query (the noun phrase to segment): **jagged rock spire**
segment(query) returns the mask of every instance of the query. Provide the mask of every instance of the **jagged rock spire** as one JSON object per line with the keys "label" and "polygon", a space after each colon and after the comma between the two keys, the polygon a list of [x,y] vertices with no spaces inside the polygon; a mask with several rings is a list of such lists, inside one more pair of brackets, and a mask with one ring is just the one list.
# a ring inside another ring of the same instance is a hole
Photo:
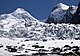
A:
{"label": "jagged rock spire", "polygon": [[80,12],[80,3],[79,1],[78,7],[76,13],[77,14],[79,14]]}

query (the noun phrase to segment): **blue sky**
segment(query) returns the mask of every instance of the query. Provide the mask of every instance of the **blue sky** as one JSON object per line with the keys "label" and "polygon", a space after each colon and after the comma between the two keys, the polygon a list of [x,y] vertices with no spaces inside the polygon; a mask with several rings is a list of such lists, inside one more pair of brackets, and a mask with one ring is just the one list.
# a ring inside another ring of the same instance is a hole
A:
{"label": "blue sky", "polygon": [[18,7],[22,8],[26,10],[32,15],[37,18],[37,19],[42,20],[48,17],[51,12],[52,8],[57,4],[60,3],[64,3],[68,5],[77,5],[80,1],[80,0],[0,0],[0,14],[9,13],[15,11]]}

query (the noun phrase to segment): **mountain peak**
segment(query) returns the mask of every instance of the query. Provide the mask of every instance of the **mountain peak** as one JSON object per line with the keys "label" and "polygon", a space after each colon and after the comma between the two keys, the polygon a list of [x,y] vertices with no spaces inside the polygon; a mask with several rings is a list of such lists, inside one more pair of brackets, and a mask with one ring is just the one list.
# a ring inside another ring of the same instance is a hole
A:
{"label": "mountain peak", "polygon": [[66,10],[70,7],[69,6],[62,3],[61,3],[57,4],[58,9],[59,8],[63,8],[62,9]]}
{"label": "mountain peak", "polygon": [[59,5],[64,5],[66,4],[61,3],[56,4]]}
{"label": "mountain peak", "polygon": [[24,11],[24,9],[22,8],[17,8],[17,11]]}
{"label": "mountain peak", "polygon": [[26,21],[30,21],[28,20],[33,21],[37,21],[37,19],[35,19],[32,15],[22,8],[18,8],[12,13],[10,14],[13,16],[14,16],[19,19],[25,19]]}
{"label": "mountain peak", "polygon": [[18,13],[27,13],[27,11],[26,11],[22,8],[17,8],[15,12]]}

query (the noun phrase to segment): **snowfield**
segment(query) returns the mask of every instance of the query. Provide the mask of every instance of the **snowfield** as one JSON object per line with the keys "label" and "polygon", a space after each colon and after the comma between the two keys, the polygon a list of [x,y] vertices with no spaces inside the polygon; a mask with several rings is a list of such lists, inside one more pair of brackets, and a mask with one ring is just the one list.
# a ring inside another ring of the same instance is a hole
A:
{"label": "snowfield", "polygon": [[[68,46],[64,47],[65,45],[69,45],[70,47],[78,46],[79,47],[79,50],[78,51],[80,51],[80,40],[52,40],[52,41],[28,41],[28,40],[26,40],[26,38],[13,38],[13,39],[9,39],[9,38],[0,38],[0,56],[16,56],[16,55],[23,55],[24,56],[24,55],[32,55],[32,54],[36,54],[36,53],[46,53],[49,54],[49,56],[50,56],[51,53],[56,53],[56,54],[60,52],[61,54],[69,53],[69,52],[76,52],[72,50],[75,50],[77,48],[69,49],[69,50],[66,48]],[[52,52],[53,49],[55,50],[54,48],[56,48],[57,51],[54,51]],[[61,51],[58,49],[57,48],[60,48],[62,51]],[[79,55],[79,54],[76,54],[76,55]],[[67,49],[67,50],[66,49]],[[65,50],[66,50],[66,51]]]}

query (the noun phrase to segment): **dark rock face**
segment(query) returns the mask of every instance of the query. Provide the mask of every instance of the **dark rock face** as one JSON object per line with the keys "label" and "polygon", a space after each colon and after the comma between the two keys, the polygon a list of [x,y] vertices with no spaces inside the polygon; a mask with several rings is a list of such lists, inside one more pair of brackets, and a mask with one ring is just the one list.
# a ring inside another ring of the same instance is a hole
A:
{"label": "dark rock face", "polygon": [[72,49],[72,51],[78,51],[79,49],[79,47],[77,46],[73,46]]}
{"label": "dark rock face", "polygon": [[23,54],[24,55],[13,55],[16,56],[27,56]]}
{"label": "dark rock face", "polygon": [[76,13],[76,14],[80,14],[80,3],[79,1],[78,7]]}
{"label": "dark rock face", "polygon": [[55,20],[49,16],[46,22],[46,23],[50,23],[48,24],[53,23],[57,23],[53,21]]}
{"label": "dark rock face", "polygon": [[73,15],[70,11],[74,9],[73,8],[71,5],[68,10],[66,12],[63,18],[60,22],[61,23],[70,23],[71,19],[72,19]]}
{"label": "dark rock face", "polygon": [[17,49],[14,47],[10,46],[6,46],[6,47],[9,53],[10,52],[17,52]]}
{"label": "dark rock face", "polygon": [[66,46],[62,47],[62,51],[64,51],[71,50],[71,46],[67,45],[64,45]]}
{"label": "dark rock face", "polygon": [[2,46],[4,45],[0,44],[0,48],[4,47]]}
{"label": "dark rock face", "polygon": [[80,24],[80,3],[79,1],[78,7],[76,12],[72,18],[71,23],[76,24]]}
{"label": "dark rock face", "polygon": [[39,45],[32,45],[32,47],[39,48]]}

